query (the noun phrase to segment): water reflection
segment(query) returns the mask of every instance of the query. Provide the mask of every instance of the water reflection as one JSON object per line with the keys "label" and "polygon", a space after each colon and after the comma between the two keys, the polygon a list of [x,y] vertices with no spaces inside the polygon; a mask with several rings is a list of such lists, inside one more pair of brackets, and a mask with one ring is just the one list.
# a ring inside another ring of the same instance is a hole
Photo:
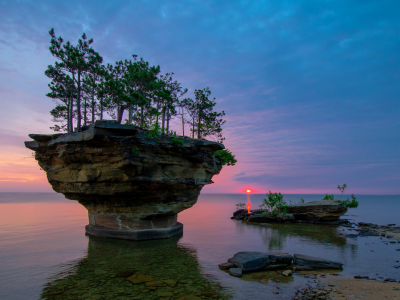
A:
{"label": "water reflection", "polygon": [[357,251],[357,245],[349,243],[348,239],[342,236],[339,236],[337,227],[326,226],[306,223],[284,224],[272,224],[268,226],[261,226],[257,224],[238,221],[236,224],[236,229],[237,233],[244,234],[247,228],[257,231],[266,247],[268,251],[279,251],[284,249],[288,243],[292,243],[294,238],[296,238],[303,243],[313,243],[327,245],[332,245],[342,249],[349,248],[353,251]]}
{"label": "water reflection", "polygon": [[[223,289],[216,283],[204,276],[198,262],[196,250],[187,246],[177,245],[181,235],[167,240],[142,241],[138,242],[89,237],[87,256],[79,261],[74,262],[66,267],[60,266],[60,272],[51,278],[41,293],[41,299],[159,299],[161,295],[175,299],[187,295],[203,296],[203,299],[214,298],[229,299],[229,292]],[[147,275],[162,283],[155,286],[147,286],[143,284],[134,284],[127,280],[126,276],[135,273]]]}

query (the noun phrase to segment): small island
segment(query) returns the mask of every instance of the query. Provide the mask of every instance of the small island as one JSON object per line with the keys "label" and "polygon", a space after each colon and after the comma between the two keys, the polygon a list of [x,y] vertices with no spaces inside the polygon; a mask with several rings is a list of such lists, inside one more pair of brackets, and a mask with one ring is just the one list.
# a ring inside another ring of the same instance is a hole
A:
{"label": "small island", "polygon": [[[224,112],[215,111],[215,98],[210,99],[210,88],[194,89],[194,99],[188,97],[181,99],[189,90],[173,79],[173,71],[160,76],[160,66],[151,66],[148,62],[133,53],[132,60],[117,61],[114,65],[104,65],[102,57],[92,47],[93,40],[83,34],[76,46],[55,35],[53,28],[49,32],[51,38],[49,50],[58,61],[48,67],[44,74],[51,79],[47,96],[55,101],[56,107],[49,112],[56,123],[51,128],[56,134],[29,134],[33,141],[25,142],[25,146],[35,152],[35,158],[46,173],[49,182],[54,190],[71,200],[76,200],[88,210],[90,223],[86,227],[86,233],[95,236],[139,240],[167,238],[183,232],[183,225],[177,221],[177,214],[195,204],[203,186],[212,183],[212,177],[220,172],[223,165],[233,165],[237,162],[231,152],[224,148],[222,130]],[[182,131],[180,136],[171,128],[174,117],[178,128]],[[190,137],[185,136],[185,124],[189,127]],[[104,120],[105,115],[113,120]],[[124,113],[127,118],[123,124]]]}

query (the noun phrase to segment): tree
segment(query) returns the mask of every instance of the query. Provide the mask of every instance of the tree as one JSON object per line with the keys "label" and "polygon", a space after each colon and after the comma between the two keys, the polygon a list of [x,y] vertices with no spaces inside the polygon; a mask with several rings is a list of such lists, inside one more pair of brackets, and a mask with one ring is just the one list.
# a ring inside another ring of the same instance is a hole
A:
{"label": "tree", "polygon": [[212,101],[208,98],[212,94],[208,87],[202,90],[198,89],[195,90],[195,101],[190,98],[183,99],[183,104],[191,117],[191,121],[188,123],[191,124],[192,137],[194,138],[196,132],[198,139],[208,136],[215,136],[221,143],[224,139],[222,136],[222,126],[225,122],[221,117],[225,115],[224,111],[220,112],[213,111],[216,104],[214,97]]}
{"label": "tree", "polygon": [[[88,72],[94,65],[102,63],[102,57],[89,46],[93,43],[93,39],[88,40],[84,32],[80,40],[78,40],[78,44],[74,47],[69,41],[64,44],[64,40],[60,37],[56,38],[53,27],[49,32],[51,39],[50,43],[51,45],[49,49],[52,55],[58,58],[62,62],[55,62],[54,69],[60,70],[66,74],[69,74],[73,81],[73,83],[77,85],[77,97],[76,101],[77,111],[77,130],[81,131],[81,94],[82,80],[86,72]],[[69,117],[68,124],[72,124],[72,105],[70,105]]]}

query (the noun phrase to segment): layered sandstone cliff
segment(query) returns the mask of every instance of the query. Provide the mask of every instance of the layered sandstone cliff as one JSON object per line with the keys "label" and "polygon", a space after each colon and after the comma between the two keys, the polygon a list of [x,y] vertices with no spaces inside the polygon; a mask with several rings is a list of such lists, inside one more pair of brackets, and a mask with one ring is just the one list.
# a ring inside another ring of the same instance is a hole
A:
{"label": "layered sandstone cliff", "polygon": [[[35,134],[28,135],[35,141],[25,142],[26,147],[36,152],[35,157],[41,167],[47,174],[48,181],[56,192],[64,194],[67,199],[77,200],[89,210],[89,225],[98,229],[123,231],[123,235],[135,234],[136,230],[173,228],[177,223],[176,214],[194,205],[203,186],[212,183],[212,177],[220,172],[222,166],[214,156],[214,152],[225,147],[220,143],[183,137],[174,138],[168,135],[159,135],[156,139],[148,137],[148,132],[131,125],[122,125],[112,121],[97,121],[86,130],[78,133],[45,135]],[[183,144],[176,139],[183,140]]]}

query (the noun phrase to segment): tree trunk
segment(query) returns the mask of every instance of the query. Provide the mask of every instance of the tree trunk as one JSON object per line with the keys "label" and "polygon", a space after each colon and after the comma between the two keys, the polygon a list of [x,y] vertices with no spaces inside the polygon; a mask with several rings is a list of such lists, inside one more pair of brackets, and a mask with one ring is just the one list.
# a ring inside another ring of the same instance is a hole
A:
{"label": "tree trunk", "polygon": [[88,125],[87,124],[87,97],[84,97],[84,119],[83,117],[84,121],[84,126]]}
{"label": "tree trunk", "polygon": [[141,115],[140,124],[141,128],[143,128],[144,118],[144,109],[142,104],[141,109]]}
{"label": "tree trunk", "polygon": [[74,100],[73,95],[75,84],[74,86],[75,80],[75,73],[72,73],[73,77],[72,85],[71,90],[71,95],[70,100],[71,98],[70,113],[70,127],[71,133],[72,133],[74,129],[73,126],[73,112]]}
{"label": "tree trunk", "polygon": [[125,111],[125,107],[121,105],[122,106],[118,106],[117,121],[120,125],[122,120],[124,109]]}
{"label": "tree trunk", "polygon": [[78,82],[77,80],[78,86],[77,104],[77,110],[78,114],[77,119],[77,131],[80,132],[81,130],[81,104],[80,100],[81,92],[81,84],[80,80],[81,72],[82,71],[78,70]]}
{"label": "tree trunk", "polygon": [[67,105],[67,132],[69,135],[70,131],[70,101],[71,103],[70,98],[68,98]]}
{"label": "tree trunk", "polygon": [[129,113],[128,122],[130,124],[132,124],[132,116],[133,112],[132,105],[129,105],[129,110],[128,115]]}
{"label": "tree trunk", "polygon": [[164,134],[165,126],[164,127],[165,123],[165,108],[164,106],[162,113],[162,134]]}
{"label": "tree trunk", "polygon": [[94,123],[95,119],[95,108],[94,93],[94,85],[92,88],[92,124]]}
{"label": "tree trunk", "polygon": [[184,137],[184,109],[185,108],[181,107],[182,111],[182,134]]}
{"label": "tree trunk", "polygon": [[167,112],[166,115],[167,117],[166,124],[167,122],[166,126],[167,124],[166,130],[167,128],[167,135],[169,132],[169,119],[170,121],[169,107],[167,107]]}
{"label": "tree trunk", "polygon": [[103,120],[103,101],[101,97],[100,102],[100,120]]}

